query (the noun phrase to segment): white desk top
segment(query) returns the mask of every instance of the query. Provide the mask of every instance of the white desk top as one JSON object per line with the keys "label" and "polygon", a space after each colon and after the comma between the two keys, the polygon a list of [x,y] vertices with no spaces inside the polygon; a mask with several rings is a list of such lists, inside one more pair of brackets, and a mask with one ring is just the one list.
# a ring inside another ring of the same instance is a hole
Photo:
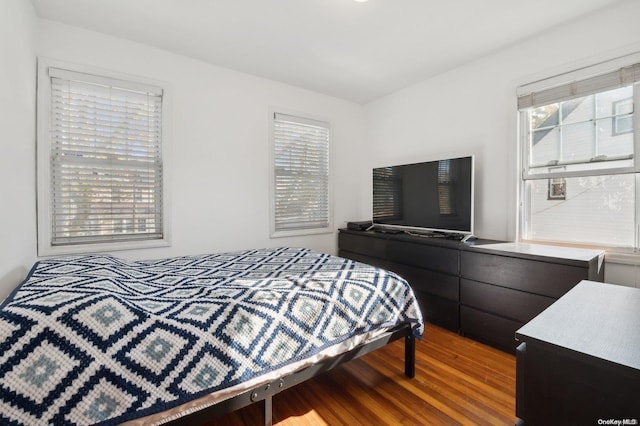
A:
{"label": "white desk top", "polygon": [[517,331],[517,339],[526,341],[531,338],[636,369],[640,369],[640,296],[640,289],[588,281],[582,281],[548,308]]}

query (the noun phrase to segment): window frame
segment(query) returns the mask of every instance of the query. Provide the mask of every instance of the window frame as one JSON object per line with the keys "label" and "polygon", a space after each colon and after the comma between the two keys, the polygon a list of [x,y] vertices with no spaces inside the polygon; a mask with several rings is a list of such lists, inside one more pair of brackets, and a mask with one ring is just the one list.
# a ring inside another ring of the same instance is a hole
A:
{"label": "window frame", "polygon": [[[529,151],[527,133],[527,126],[529,121],[528,112],[517,106],[517,139],[518,163],[519,167],[517,199],[518,211],[518,224],[516,228],[517,240],[538,243],[565,244],[592,247],[606,248],[609,256],[613,249],[614,257],[619,253],[636,252],[640,246],[640,112],[637,107],[640,103],[640,81],[631,83],[634,87],[633,99],[634,109],[632,116],[634,129],[633,142],[634,149],[632,166],[626,167],[608,167],[599,169],[566,171],[557,166],[550,165],[548,173],[529,173]],[[612,244],[595,243],[586,241],[582,243],[532,239],[529,218],[531,213],[529,202],[530,192],[528,188],[527,181],[564,178],[611,175],[624,174],[632,175],[635,183],[634,200],[634,242],[632,247]],[[515,89],[519,98],[526,90],[531,92],[561,85],[573,84],[577,81],[585,80],[592,76],[607,73],[624,67],[637,66],[640,62],[640,52],[618,58],[601,62],[595,65],[579,67],[575,67],[573,71],[560,72],[553,76],[541,77],[533,82],[520,85]],[[640,258],[634,255],[633,264],[640,262]],[[605,92],[615,87],[599,90],[593,93]],[[555,101],[559,102],[565,99],[559,99]],[[551,101],[545,104],[555,103]]]}
{"label": "window frame", "polygon": [[[44,256],[74,254],[166,247],[171,245],[171,230],[170,153],[170,121],[171,89],[169,83],[84,65],[79,65],[53,59],[38,57],[37,62],[37,121],[36,140],[37,244],[38,256]],[[162,134],[161,138],[162,166],[162,238],[146,239],[136,239],[127,241],[117,240],[94,243],[85,243],[81,242],[61,245],[53,245],[51,228],[53,220],[52,198],[51,155],[52,142],[50,130],[52,126],[51,111],[51,79],[49,75],[49,68],[55,68],[72,72],[88,74],[111,81],[120,80],[134,85],[139,84],[161,88],[163,92],[162,99]]]}
{"label": "window frame", "polygon": [[619,130],[618,127],[621,120],[625,119],[630,118],[632,123],[635,115],[635,110],[632,110],[629,117],[629,113],[619,114],[617,112],[620,107],[630,103],[630,104],[635,105],[632,97],[621,100],[614,101],[612,107],[613,112],[612,121],[612,135],[619,135],[633,132],[633,129],[623,130]]}
{"label": "window frame", "polygon": [[[334,233],[333,210],[333,198],[332,147],[332,129],[331,122],[326,118],[311,114],[280,107],[269,107],[269,143],[270,151],[269,174],[270,220],[270,225],[269,238],[275,238],[290,237]],[[329,133],[328,150],[328,179],[327,198],[328,206],[327,210],[328,218],[327,226],[323,227],[285,230],[278,230],[276,226],[276,195],[275,150],[276,152],[275,127],[276,115],[286,115],[309,121],[322,123],[326,124],[327,129]]]}
{"label": "window frame", "polygon": [[[520,129],[518,142],[522,155],[521,161],[522,167],[521,179],[526,180],[534,180],[547,178],[592,176],[636,173],[640,173],[640,137],[634,134],[634,145],[633,166],[615,166],[615,161],[622,160],[627,160],[630,158],[626,156],[618,158],[614,158],[605,162],[607,164],[613,164],[613,166],[600,168],[595,168],[591,170],[560,170],[559,167],[566,165],[565,163],[553,164],[545,167],[551,170],[547,172],[531,172],[530,168],[538,168],[543,166],[536,166],[530,167],[530,150],[528,146],[528,131],[526,125],[529,121],[529,111],[523,110],[518,112],[519,128]],[[634,88],[633,101],[636,105],[640,105],[640,83],[635,83]],[[638,113],[634,110],[633,117],[633,122],[637,129],[638,121]],[[584,161],[579,163],[584,164],[589,163]]]}

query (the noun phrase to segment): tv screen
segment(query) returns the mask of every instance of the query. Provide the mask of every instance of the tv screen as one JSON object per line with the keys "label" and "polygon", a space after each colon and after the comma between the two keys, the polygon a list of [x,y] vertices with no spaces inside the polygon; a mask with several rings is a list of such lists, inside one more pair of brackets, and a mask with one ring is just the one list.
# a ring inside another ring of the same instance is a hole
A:
{"label": "tv screen", "polygon": [[419,230],[438,231],[450,233],[473,234],[473,156],[377,168],[373,169],[373,225],[381,225],[392,228],[409,228]]}

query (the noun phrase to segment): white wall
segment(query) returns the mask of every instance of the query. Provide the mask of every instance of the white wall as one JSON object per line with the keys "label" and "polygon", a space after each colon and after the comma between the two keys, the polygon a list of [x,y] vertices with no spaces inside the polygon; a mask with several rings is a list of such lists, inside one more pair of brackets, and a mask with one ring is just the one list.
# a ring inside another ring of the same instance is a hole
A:
{"label": "white wall", "polygon": [[[531,80],[640,48],[640,30],[635,21],[640,14],[640,2],[632,0],[583,18],[369,104],[364,109],[359,105],[222,68],[131,42],[43,20],[37,20],[29,0],[1,0],[0,5],[0,50],[3,56],[0,65],[0,114],[3,132],[0,175],[0,300],[23,279],[36,258],[35,173],[35,61],[37,55],[169,82],[172,87],[172,191],[173,245],[168,248],[115,253],[126,258],[153,258],[176,255],[283,245],[305,246],[334,253],[336,245],[336,234],[269,240],[268,191],[268,107],[277,106],[327,118],[332,124],[335,227],[343,226],[345,221],[371,218],[371,167],[475,153],[477,157],[476,234],[486,238],[513,240],[516,227],[516,188],[515,87]],[[633,284],[638,282],[636,267],[607,265],[607,281]]]}
{"label": "white wall", "polygon": [[304,246],[334,253],[337,244],[335,233],[318,236],[269,239],[269,106],[275,106],[326,118],[332,124],[332,169],[336,180],[334,213],[336,224],[340,225],[358,209],[350,200],[359,196],[358,186],[349,182],[347,164],[361,140],[363,111],[360,105],[241,73],[121,39],[40,19],[38,27],[37,56],[87,65],[169,82],[172,92],[172,151],[170,155],[170,182],[172,193],[172,244],[171,248],[117,253],[135,259],[285,245]]}
{"label": "white wall", "polygon": [[[476,154],[475,234],[483,238],[513,240],[516,236],[517,150],[515,89],[518,85],[640,50],[640,28],[637,24],[637,18],[640,14],[640,2],[631,0],[613,6],[603,11],[587,15],[479,60],[435,77],[368,104],[365,108],[366,142],[369,148],[368,167],[434,159],[456,155]],[[629,268],[609,263],[605,267],[606,281],[638,286],[637,274],[629,272]],[[360,180],[365,189],[363,194],[370,194],[370,182],[365,170]],[[365,218],[370,212],[370,195],[361,206]]]}
{"label": "white wall", "polygon": [[[0,188],[3,201],[0,246],[0,299],[7,295],[25,275],[36,258],[35,209],[35,144],[34,140],[35,58],[31,34],[36,31],[35,52],[38,56],[169,82],[172,92],[172,122],[169,184],[172,191],[172,246],[167,248],[116,252],[112,254],[131,259],[141,259],[286,245],[307,247],[332,253],[337,249],[337,233],[290,238],[269,239],[269,106],[280,107],[325,118],[332,124],[332,169],[334,180],[334,220],[336,229],[359,213],[361,187],[351,179],[351,163],[362,142],[363,110],[361,105],[241,73],[128,41],[44,20],[35,20],[31,10],[16,10],[18,5],[31,4],[22,0],[0,1],[3,37],[1,41],[13,55],[9,64],[3,60],[0,70],[0,84],[5,85],[12,95],[0,101],[2,112],[10,112],[11,134],[0,141],[4,149],[15,154],[2,157]],[[7,209],[5,200],[14,200],[13,208]],[[17,34],[24,34],[24,42],[16,43]]]}
{"label": "white wall", "polygon": [[36,249],[35,184],[35,83],[36,73],[35,36],[37,21],[31,2],[22,0],[1,0],[0,5],[0,144],[0,225],[0,301],[25,277],[35,258]]}

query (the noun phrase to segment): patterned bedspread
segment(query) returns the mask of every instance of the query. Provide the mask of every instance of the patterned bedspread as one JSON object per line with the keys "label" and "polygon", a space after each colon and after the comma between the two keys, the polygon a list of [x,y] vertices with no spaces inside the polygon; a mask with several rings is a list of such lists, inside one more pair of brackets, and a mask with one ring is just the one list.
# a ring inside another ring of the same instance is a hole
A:
{"label": "patterned bedspread", "polygon": [[0,424],[115,424],[165,410],[208,393],[242,382],[301,359],[359,333],[404,322],[415,323],[415,333],[419,338],[423,332],[421,315],[407,282],[392,273],[348,260],[304,249],[280,248],[139,262],[128,262],[111,256],[89,255],[50,259],[36,263],[26,280],[0,307]]}

